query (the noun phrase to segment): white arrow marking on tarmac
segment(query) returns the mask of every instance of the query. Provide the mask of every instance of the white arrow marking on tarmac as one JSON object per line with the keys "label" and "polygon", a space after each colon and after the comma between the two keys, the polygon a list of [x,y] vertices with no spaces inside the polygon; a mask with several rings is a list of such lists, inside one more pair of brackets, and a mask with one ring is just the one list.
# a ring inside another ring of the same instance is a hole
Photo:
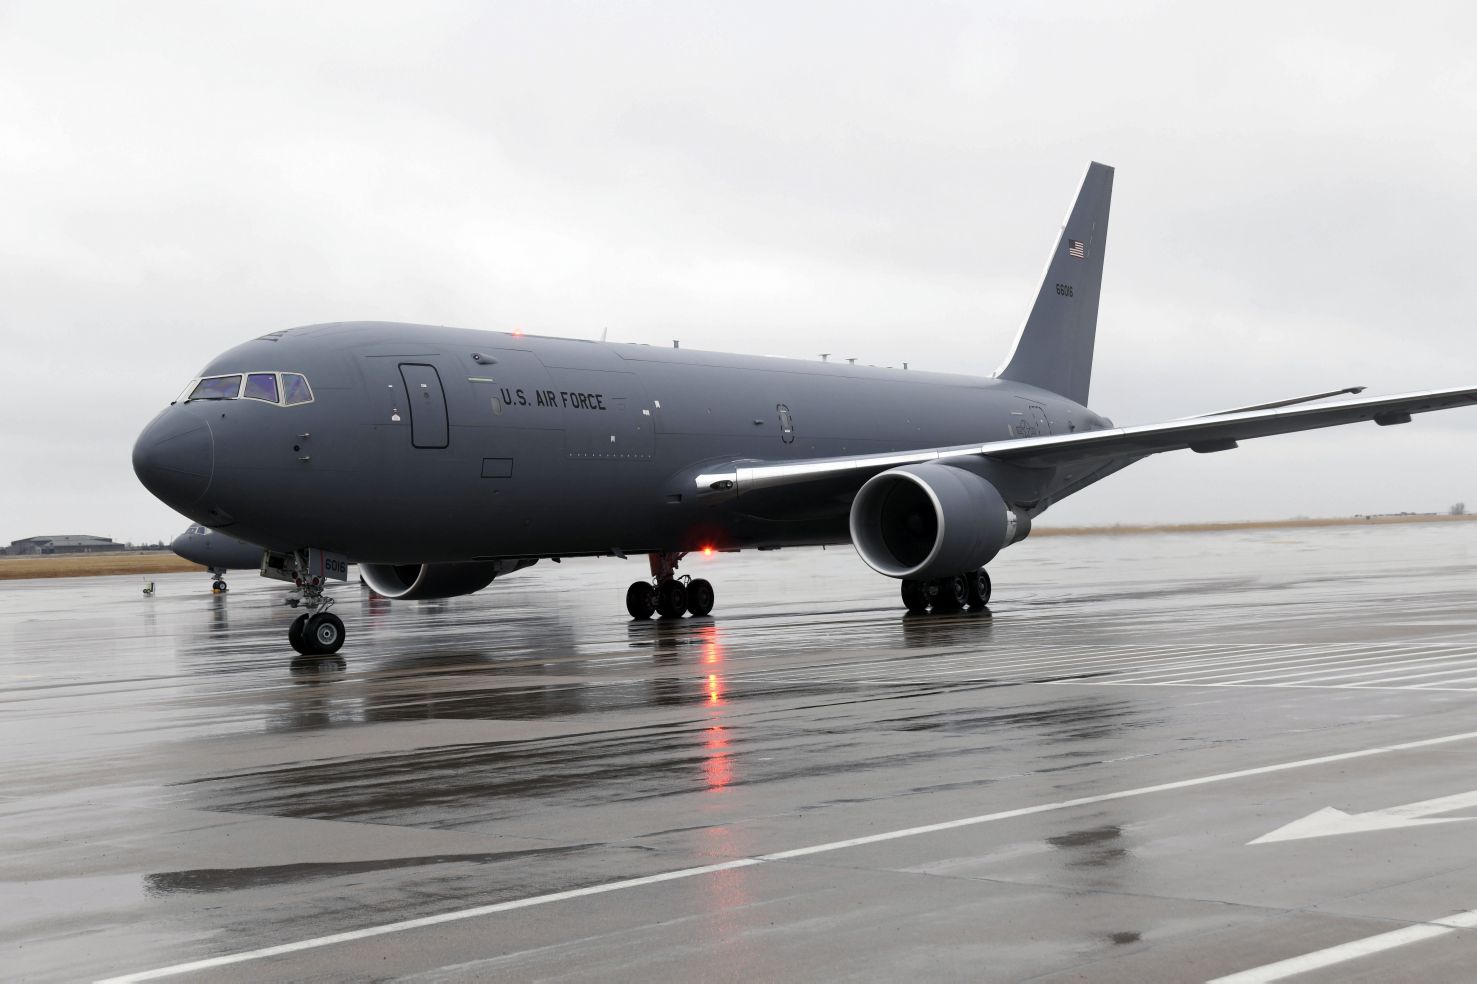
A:
{"label": "white arrow marking on tarmac", "polygon": [[1250,841],[1248,845],[1437,824],[1472,821],[1477,817],[1438,818],[1434,815],[1477,806],[1477,790],[1370,812],[1351,814],[1335,808],[1326,808]]}

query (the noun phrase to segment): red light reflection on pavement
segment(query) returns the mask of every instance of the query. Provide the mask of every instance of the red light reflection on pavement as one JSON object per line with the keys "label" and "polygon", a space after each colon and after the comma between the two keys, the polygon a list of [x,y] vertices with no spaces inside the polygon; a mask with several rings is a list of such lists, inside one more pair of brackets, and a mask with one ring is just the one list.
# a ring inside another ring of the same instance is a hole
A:
{"label": "red light reflection on pavement", "polygon": [[725,712],[724,681],[719,671],[723,661],[723,648],[718,638],[717,625],[703,627],[699,635],[702,642],[702,662],[709,671],[705,682],[706,704],[711,725],[704,731],[704,772],[708,789],[719,790],[726,788],[733,781],[733,763],[728,751],[728,734],[721,722]]}

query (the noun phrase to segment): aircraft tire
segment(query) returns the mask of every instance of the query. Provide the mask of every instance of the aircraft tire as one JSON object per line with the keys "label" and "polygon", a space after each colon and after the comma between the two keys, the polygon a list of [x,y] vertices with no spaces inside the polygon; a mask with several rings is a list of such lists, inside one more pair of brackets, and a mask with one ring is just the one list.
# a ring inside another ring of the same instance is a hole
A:
{"label": "aircraft tire", "polygon": [[968,586],[964,575],[954,575],[936,579],[937,591],[933,599],[933,607],[935,611],[946,612],[958,611],[968,602]]}
{"label": "aircraft tire", "polygon": [[303,613],[295,618],[289,627],[288,640],[294,651],[302,655],[309,655],[313,652],[309,649],[305,634],[305,629],[308,619],[307,613]]}
{"label": "aircraft tire", "polygon": [[687,610],[694,616],[700,617],[709,615],[714,607],[715,599],[715,592],[710,582],[705,579],[695,579],[687,584]]}
{"label": "aircraft tire", "polygon": [[221,580],[217,580],[212,583],[212,591],[215,593],[222,593],[226,591],[227,587],[225,582]]}
{"label": "aircraft tire", "polygon": [[651,583],[643,581],[636,581],[629,586],[626,596],[626,607],[633,620],[646,620],[651,618],[656,611],[656,590]]}
{"label": "aircraft tire", "polygon": [[342,620],[331,612],[321,612],[309,618],[303,636],[312,655],[332,655],[341,649],[345,640],[345,629]]}
{"label": "aircraft tire", "polygon": [[901,594],[903,603],[909,612],[920,614],[927,612],[929,602],[928,593],[924,582],[913,579],[906,579],[901,582]]}
{"label": "aircraft tire", "polygon": [[686,612],[688,601],[686,588],[681,582],[674,579],[660,584],[656,589],[656,613],[663,619],[680,618]]}
{"label": "aircraft tire", "polygon": [[968,604],[971,609],[979,609],[987,606],[990,599],[992,587],[990,577],[983,568],[976,572],[972,572],[966,576],[968,583]]}

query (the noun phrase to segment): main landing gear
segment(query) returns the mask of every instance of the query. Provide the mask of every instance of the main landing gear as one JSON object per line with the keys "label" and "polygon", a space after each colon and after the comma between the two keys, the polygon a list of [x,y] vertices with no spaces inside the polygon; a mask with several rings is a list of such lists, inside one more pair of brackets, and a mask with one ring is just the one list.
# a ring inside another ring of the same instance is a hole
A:
{"label": "main landing gear", "polygon": [[714,606],[715,596],[711,583],[702,578],[677,577],[675,572],[679,562],[687,553],[654,553],[649,555],[652,577],[651,581],[636,581],[629,586],[626,596],[626,607],[632,618],[638,620],[650,619],[655,613],[664,619],[680,618],[686,612],[699,617],[708,615]]}
{"label": "main landing gear", "polygon": [[902,580],[901,595],[904,604],[910,612],[920,614],[931,610],[935,612],[956,612],[964,609],[979,610],[987,606],[991,593],[991,583],[988,573],[984,569],[931,580]]}

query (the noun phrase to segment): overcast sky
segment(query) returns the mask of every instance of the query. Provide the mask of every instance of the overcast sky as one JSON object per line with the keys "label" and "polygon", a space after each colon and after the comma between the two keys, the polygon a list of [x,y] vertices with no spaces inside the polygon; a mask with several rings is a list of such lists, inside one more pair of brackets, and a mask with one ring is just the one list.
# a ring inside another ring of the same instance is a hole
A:
{"label": "overcast sky", "polygon": [[[631,341],[809,358],[826,351],[876,364],[987,374],[999,364],[1033,298],[1043,263],[1087,160],[1117,166],[1091,403],[1119,423],[1141,423],[1356,383],[1384,393],[1477,382],[1477,279],[1471,272],[1477,204],[1477,17],[1468,5],[1237,4],[919,3],[25,3],[0,0],[0,335],[6,398],[0,424],[0,539],[80,531],[139,541],[170,537],[187,524],[139,486],[129,464],[134,435],[213,354],[269,330],[329,320],[388,319]],[[1141,463],[1051,511],[1053,524],[1292,517],[1477,506],[1477,409],[1420,417],[1408,427],[1361,426],[1248,443],[1232,454],[1169,454]]]}

